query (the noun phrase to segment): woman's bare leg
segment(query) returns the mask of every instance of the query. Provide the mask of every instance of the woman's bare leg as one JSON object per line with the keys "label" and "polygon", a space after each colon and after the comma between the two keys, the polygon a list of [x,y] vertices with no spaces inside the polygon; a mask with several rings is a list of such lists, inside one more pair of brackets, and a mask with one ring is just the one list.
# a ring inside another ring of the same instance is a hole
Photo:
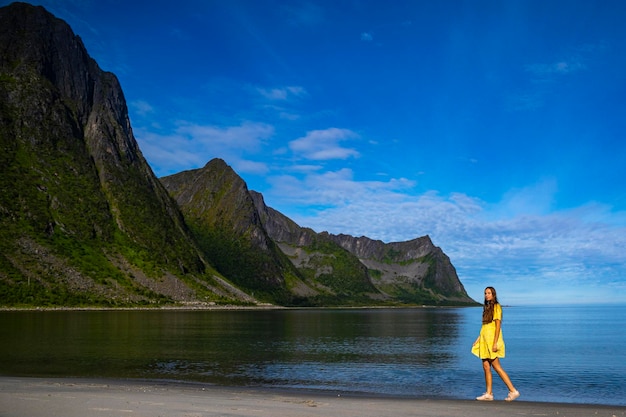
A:
{"label": "woman's bare leg", "polygon": [[499,358],[495,358],[495,359],[491,361],[491,365],[493,368],[497,373],[505,384],[509,390],[511,392],[516,391],[516,390],[511,381],[508,375],[502,367],[500,363]]}
{"label": "woman's bare leg", "polygon": [[486,389],[486,393],[488,394],[492,394],[492,380],[491,365],[491,361],[487,359],[483,359],[483,368],[485,376]]}

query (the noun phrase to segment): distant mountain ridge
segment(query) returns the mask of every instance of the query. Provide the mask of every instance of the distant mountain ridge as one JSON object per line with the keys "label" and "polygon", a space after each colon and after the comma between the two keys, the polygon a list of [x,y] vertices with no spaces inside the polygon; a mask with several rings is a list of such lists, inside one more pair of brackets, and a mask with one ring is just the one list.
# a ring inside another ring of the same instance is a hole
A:
{"label": "distant mountain ridge", "polygon": [[362,237],[318,233],[301,227],[277,211],[266,206],[261,195],[248,190],[246,183],[221,159],[211,160],[205,167],[157,179],[144,158],[132,132],[124,96],[116,76],[100,69],[68,25],[40,7],[16,3],[0,9],[0,157],[0,306],[74,306],[95,305],[122,306],[180,304],[195,305],[228,304],[332,305],[475,304],[467,295],[448,257],[426,237],[404,242],[387,244]]}
{"label": "distant mountain ridge", "polygon": [[449,303],[472,303],[457,275],[456,270],[445,253],[433,244],[430,237],[426,236],[404,242],[385,243],[379,240],[373,240],[364,236],[358,238],[344,234],[336,235],[325,232],[317,234],[311,229],[299,227],[295,222],[273,209],[266,206],[261,195],[253,192],[255,203],[270,237],[276,241],[284,252],[293,256],[300,250],[315,247],[316,241],[324,241],[332,243],[345,250],[358,259],[367,271],[368,278],[384,299],[389,298],[410,303],[442,304]]}

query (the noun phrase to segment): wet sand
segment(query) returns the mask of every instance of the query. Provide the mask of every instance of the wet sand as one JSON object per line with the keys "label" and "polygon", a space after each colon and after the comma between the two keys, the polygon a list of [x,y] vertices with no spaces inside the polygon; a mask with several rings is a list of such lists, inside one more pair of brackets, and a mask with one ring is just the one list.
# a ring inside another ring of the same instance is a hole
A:
{"label": "wet sand", "polygon": [[334,393],[216,386],[212,385],[129,380],[52,378],[0,377],[0,417],[49,417],[53,416],[74,417],[96,416],[101,417],[137,416],[190,417],[213,416],[250,417],[379,417],[384,416],[405,417],[447,417],[536,416],[580,417],[597,416],[617,417],[626,416],[626,407],[614,406],[528,402],[521,399],[511,403],[503,401],[481,402],[470,400],[410,399]]}

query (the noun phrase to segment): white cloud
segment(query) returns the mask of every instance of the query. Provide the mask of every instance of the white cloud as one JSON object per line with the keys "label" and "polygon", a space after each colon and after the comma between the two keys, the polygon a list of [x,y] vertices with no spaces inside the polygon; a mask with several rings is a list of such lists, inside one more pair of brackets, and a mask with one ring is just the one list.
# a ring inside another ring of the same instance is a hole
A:
{"label": "white cloud", "polygon": [[255,161],[246,160],[246,159],[235,158],[233,161],[225,161],[228,163],[232,163],[233,169],[238,173],[247,173],[257,175],[264,175],[269,172],[269,168],[266,163]]}
{"label": "white cloud", "polygon": [[298,114],[297,114],[290,112],[284,111],[282,111],[278,113],[279,118],[284,120],[293,121],[299,120],[302,117]]}
{"label": "white cloud", "polygon": [[323,130],[315,130],[307,132],[305,136],[289,142],[289,148],[297,155],[307,159],[316,160],[346,159],[352,157],[359,157],[359,152],[352,148],[348,148],[340,146],[339,142],[359,138],[359,135],[348,129],[331,128]]}
{"label": "white cloud", "polygon": [[373,36],[371,33],[367,32],[363,32],[362,34],[361,32],[360,39],[363,41],[369,42],[373,41]]}
{"label": "white cloud", "polygon": [[310,173],[319,171],[323,169],[322,165],[303,164],[299,164],[297,165],[293,165],[288,167],[287,169],[292,172],[301,173]]}
{"label": "white cloud", "polygon": [[279,199],[300,205],[304,207],[311,206],[319,207],[324,205],[329,211],[334,207],[341,207],[341,214],[344,209],[352,207],[352,203],[360,201],[364,195],[371,201],[380,199],[385,200],[394,199],[393,193],[411,187],[415,184],[407,179],[393,180],[387,182],[377,181],[354,181],[352,170],[344,168],[337,171],[311,172],[303,178],[288,175],[271,177],[267,180],[272,184],[273,190],[269,192]]}
{"label": "white cloud", "polygon": [[206,148],[228,149],[230,151],[246,152],[255,151],[259,149],[265,139],[270,138],[274,133],[274,127],[265,123],[245,122],[238,126],[227,126],[227,127],[186,123],[180,125],[176,132],[186,138]]}
{"label": "white cloud", "polygon": [[287,86],[287,87],[267,89],[263,88],[257,88],[257,90],[261,95],[267,99],[275,101],[282,101],[287,100],[291,98],[304,96],[308,93],[306,91],[303,87],[297,86]]}
{"label": "white cloud", "polygon": [[263,163],[254,162],[247,159],[243,156],[255,153],[261,150],[266,142],[274,133],[274,127],[263,123],[245,122],[237,126],[223,126],[203,125],[183,122],[172,133],[161,134],[141,128],[135,129],[135,135],[140,145],[142,151],[153,168],[158,167],[157,176],[166,175],[178,172],[182,169],[190,169],[202,167],[210,160],[214,158],[222,158],[242,173],[267,173],[267,166]]}

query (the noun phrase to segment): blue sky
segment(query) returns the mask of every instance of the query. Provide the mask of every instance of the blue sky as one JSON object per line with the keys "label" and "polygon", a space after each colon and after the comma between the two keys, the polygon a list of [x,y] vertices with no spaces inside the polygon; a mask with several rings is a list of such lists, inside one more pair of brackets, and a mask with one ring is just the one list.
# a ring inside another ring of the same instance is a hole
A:
{"label": "blue sky", "polygon": [[124,89],[135,137],[157,177],[201,167],[216,156],[227,161],[252,189],[263,193],[267,204],[313,230],[364,236],[389,242],[408,240],[427,234],[449,256],[470,296],[481,301],[484,286],[495,285],[503,304],[626,303],[626,27],[626,2],[606,0],[474,1],[248,0],[196,1],[49,0],[38,3],[70,24],[102,69],[116,73]]}

